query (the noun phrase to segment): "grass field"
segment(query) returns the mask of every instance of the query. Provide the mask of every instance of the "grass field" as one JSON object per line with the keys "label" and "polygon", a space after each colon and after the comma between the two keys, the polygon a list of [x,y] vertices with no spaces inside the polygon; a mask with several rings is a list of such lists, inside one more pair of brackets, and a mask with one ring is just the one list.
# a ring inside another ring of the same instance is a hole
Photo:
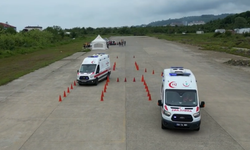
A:
{"label": "grass field", "polygon": [[250,57],[250,37],[244,37],[243,35],[235,34],[230,35],[232,36],[227,36],[224,34],[222,34],[216,37],[214,37],[214,33],[207,33],[203,34],[154,34],[148,35],[154,37],[155,37],[159,39],[165,39],[170,41],[174,41],[186,44],[193,45],[200,47],[200,49],[207,50],[220,51],[243,56],[248,57]]}
{"label": "grass field", "polygon": [[[82,50],[83,43],[88,42],[94,40],[95,36],[91,36],[82,40],[76,39],[76,41],[72,43],[64,45],[43,49],[30,53],[21,55],[17,55],[7,58],[0,58],[0,85],[3,85],[7,83],[24,75],[34,71],[42,67],[44,67],[54,62],[71,55]],[[165,39],[171,41],[176,41],[182,43],[198,46],[202,49],[206,50],[210,50],[219,51],[230,53],[247,57],[250,57],[250,50],[242,50],[238,48],[243,48],[250,49],[250,37],[244,37],[241,35],[233,35],[228,37],[224,35],[221,35],[215,38],[213,33],[207,33],[205,34],[173,34],[169,35],[165,34],[152,34],[147,36],[155,37],[161,39]]]}
{"label": "grass field", "polygon": [[75,42],[65,45],[58,46],[39,50],[31,53],[21,55],[16,55],[8,58],[4,58],[0,59],[0,85],[3,85],[7,83],[24,75],[34,71],[42,67],[44,67],[50,64],[63,58],[71,55],[82,50],[83,43],[91,41],[96,37],[89,37],[82,40],[78,39],[77,38]]}

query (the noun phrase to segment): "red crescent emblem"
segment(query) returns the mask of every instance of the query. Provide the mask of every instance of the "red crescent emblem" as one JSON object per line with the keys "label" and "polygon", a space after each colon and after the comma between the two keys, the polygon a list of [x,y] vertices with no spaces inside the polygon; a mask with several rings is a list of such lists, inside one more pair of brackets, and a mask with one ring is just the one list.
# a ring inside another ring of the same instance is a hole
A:
{"label": "red crescent emblem", "polygon": [[190,84],[189,83],[188,84],[186,80],[184,84],[183,82],[183,86],[185,87],[189,87]]}
{"label": "red crescent emblem", "polygon": [[169,83],[169,87],[172,88],[176,87],[177,85],[178,84],[174,81],[173,81]]}

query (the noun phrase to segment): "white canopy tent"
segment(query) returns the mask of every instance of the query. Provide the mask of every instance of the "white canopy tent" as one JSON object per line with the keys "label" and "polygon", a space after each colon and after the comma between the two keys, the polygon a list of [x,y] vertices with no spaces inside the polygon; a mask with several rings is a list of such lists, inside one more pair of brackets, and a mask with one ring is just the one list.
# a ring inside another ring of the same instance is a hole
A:
{"label": "white canopy tent", "polygon": [[91,49],[94,50],[104,50],[108,49],[107,46],[106,40],[104,40],[99,34],[91,43]]}

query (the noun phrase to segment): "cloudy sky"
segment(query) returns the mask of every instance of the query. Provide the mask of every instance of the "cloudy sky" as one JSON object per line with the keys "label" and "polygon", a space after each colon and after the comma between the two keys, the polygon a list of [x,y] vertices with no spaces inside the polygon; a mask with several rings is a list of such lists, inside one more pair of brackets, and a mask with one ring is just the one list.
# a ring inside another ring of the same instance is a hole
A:
{"label": "cloudy sky", "polygon": [[0,4],[0,22],[7,22],[11,25],[16,26],[18,31],[23,29],[26,26],[41,26],[44,28],[55,25],[62,27],[63,29],[77,27],[91,27],[95,28],[102,27],[112,27],[129,26],[145,24],[155,21],[179,18],[189,16],[194,16],[206,14],[214,14],[216,15],[224,13],[241,13],[250,10],[250,0],[91,0],[93,1],[87,0],[2,0]]}

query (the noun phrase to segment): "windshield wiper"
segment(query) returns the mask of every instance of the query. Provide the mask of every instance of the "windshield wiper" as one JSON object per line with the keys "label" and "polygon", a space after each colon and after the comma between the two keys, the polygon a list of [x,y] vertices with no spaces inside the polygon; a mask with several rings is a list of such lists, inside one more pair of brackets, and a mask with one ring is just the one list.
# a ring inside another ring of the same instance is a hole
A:
{"label": "windshield wiper", "polygon": [[170,103],[166,103],[164,104],[170,106],[174,106],[176,105],[168,104]]}
{"label": "windshield wiper", "polygon": [[177,106],[186,107],[195,107],[197,105],[179,105]]}

